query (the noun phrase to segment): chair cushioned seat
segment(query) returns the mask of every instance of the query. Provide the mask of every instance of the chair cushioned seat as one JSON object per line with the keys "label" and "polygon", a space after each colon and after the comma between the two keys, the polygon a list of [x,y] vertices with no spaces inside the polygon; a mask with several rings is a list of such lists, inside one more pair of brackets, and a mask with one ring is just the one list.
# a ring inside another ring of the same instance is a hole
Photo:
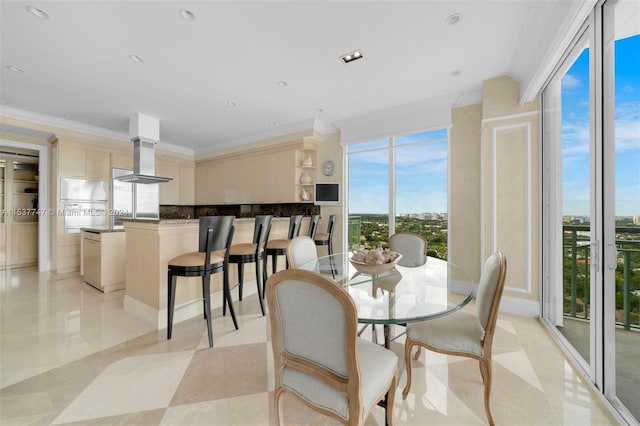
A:
{"label": "chair cushioned seat", "polygon": [[286,250],[290,242],[290,240],[284,239],[275,239],[273,240],[269,240],[266,245],[267,249],[279,249]]}
{"label": "chair cushioned seat", "polygon": [[[170,260],[168,263],[169,266],[194,267],[203,266],[205,261],[205,252],[190,252],[178,256]],[[210,260],[210,264],[215,264],[224,262],[225,250],[219,250],[217,251],[211,252]]]}
{"label": "chair cushioned seat", "polygon": [[476,315],[460,311],[449,315],[435,319],[426,321],[407,324],[407,335],[412,339],[428,345],[450,351],[471,354],[479,356],[483,356],[483,351],[482,340],[484,336],[484,330],[481,326]]}
{"label": "chair cushioned seat", "polygon": [[239,244],[236,244],[230,247],[230,256],[237,255],[250,255],[255,254],[256,250],[256,244],[252,243],[243,243]]}
{"label": "chair cushioned seat", "polygon": [[325,241],[329,240],[329,235],[330,234],[326,233],[317,232],[315,237],[315,241]]}
{"label": "chair cushioned seat", "polygon": [[[359,338],[357,342],[358,360],[360,368],[363,406],[363,412],[367,412],[372,405],[378,401],[393,378],[397,365],[397,356],[392,352],[380,346]],[[347,395],[310,376],[289,368],[283,368],[281,379],[282,386],[291,390],[314,405],[323,407],[337,414],[346,420],[348,416],[348,406]]]}

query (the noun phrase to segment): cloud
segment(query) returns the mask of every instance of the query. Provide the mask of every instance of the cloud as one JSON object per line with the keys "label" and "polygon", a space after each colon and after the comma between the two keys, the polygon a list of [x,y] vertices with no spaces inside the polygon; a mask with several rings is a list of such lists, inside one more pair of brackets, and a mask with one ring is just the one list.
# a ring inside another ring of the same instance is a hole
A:
{"label": "cloud", "polygon": [[566,74],[562,79],[562,83],[561,81],[563,91],[569,91],[578,88],[582,86],[582,81],[576,77],[571,74]]}

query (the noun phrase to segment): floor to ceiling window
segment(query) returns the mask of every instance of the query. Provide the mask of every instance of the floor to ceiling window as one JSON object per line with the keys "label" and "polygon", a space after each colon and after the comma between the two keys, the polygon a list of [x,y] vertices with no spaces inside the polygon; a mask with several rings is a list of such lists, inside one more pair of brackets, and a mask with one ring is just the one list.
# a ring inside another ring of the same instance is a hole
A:
{"label": "floor to ceiling window", "polygon": [[424,236],[428,243],[428,255],[447,260],[447,189],[448,135],[445,129],[391,137],[385,139],[349,144],[347,149],[348,177],[349,247],[386,247],[389,235],[398,232],[413,232]]}
{"label": "floor to ceiling window", "polygon": [[640,123],[640,4],[634,1],[608,0],[598,4],[582,31],[543,91],[543,128],[545,211],[545,273],[543,315],[590,378],[626,420],[640,420],[640,264]]}

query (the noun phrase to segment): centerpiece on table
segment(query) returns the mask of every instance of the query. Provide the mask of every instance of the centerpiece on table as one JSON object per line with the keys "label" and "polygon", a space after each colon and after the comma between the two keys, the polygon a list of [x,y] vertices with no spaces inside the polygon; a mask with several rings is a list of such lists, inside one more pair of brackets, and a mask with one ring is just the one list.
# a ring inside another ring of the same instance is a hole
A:
{"label": "centerpiece on table", "polygon": [[383,273],[393,268],[402,256],[400,253],[395,252],[385,249],[375,248],[377,249],[361,249],[354,251],[350,260],[351,263],[358,272],[365,274],[370,274],[375,275]]}

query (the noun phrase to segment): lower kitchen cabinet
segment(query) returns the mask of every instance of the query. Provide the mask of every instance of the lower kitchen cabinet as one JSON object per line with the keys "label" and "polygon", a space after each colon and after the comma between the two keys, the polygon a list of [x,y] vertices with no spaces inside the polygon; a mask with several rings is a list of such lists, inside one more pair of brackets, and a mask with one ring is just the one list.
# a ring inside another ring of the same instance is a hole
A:
{"label": "lower kitchen cabinet", "polygon": [[125,288],[125,273],[126,259],[125,252],[126,248],[125,239],[125,232],[113,231],[101,231],[83,230],[81,234],[81,273],[85,282],[105,293],[111,292]]}

